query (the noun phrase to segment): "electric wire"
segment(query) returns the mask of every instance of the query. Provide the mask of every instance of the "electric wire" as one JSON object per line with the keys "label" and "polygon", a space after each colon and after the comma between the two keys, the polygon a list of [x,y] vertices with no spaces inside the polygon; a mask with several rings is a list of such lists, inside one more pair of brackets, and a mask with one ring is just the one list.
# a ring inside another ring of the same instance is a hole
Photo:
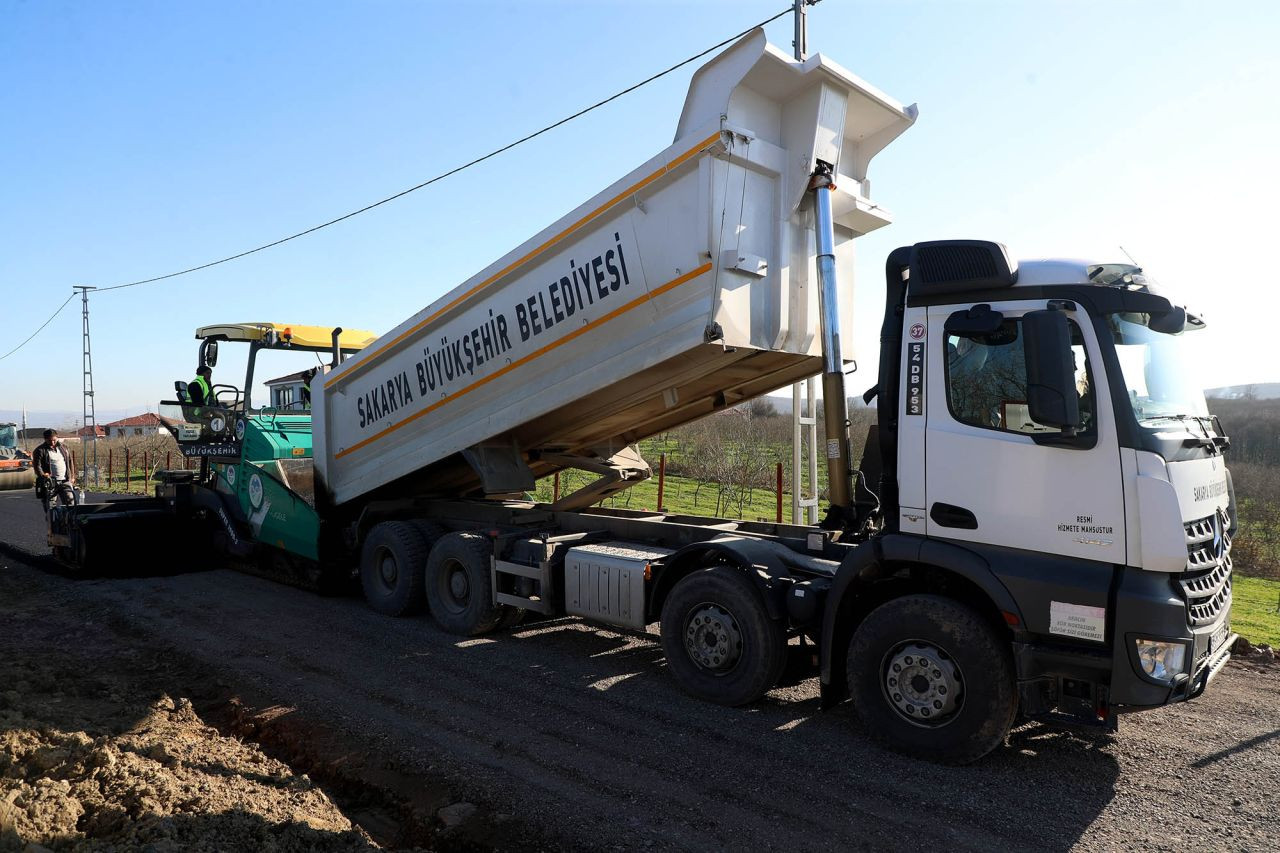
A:
{"label": "electric wire", "polygon": [[[337,224],[429,186],[488,160],[566,124],[669,74],[738,39],[756,29],[764,26],[794,11],[794,4],[789,6],[776,14],[614,94],[557,121],[490,152],[392,195],[340,216],[291,235],[233,255],[178,271],[145,279],[96,288],[99,293],[145,285],[175,278],[243,258],[283,244]],[[75,296],[75,292],[38,328],[28,338],[0,357],[2,361],[22,349],[52,322]]]}
{"label": "electric wire", "polygon": [[738,39],[756,29],[794,11],[794,6],[789,6],[780,12],[710,47],[608,97],[510,143],[404,190],[348,213],[294,234],[233,255],[176,272],[121,284],[98,288],[99,293],[153,283],[185,275],[236,260],[283,244],[339,223],[415,192],[481,163],[572,121],[644,86]]}
{"label": "electric wire", "polygon": [[3,355],[0,355],[0,361],[4,360],[21,349],[35,337],[56,318],[71,300],[75,298],[76,294],[73,290],[73,292],[46,321],[21,343]]}

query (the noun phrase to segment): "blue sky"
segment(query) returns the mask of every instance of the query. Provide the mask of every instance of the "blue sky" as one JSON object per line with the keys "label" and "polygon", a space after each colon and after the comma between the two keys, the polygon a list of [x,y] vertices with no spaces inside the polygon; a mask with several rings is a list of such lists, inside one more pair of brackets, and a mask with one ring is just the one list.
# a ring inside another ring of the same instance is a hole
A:
{"label": "blue sky", "polygon": [[[0,233],[1,355],[29,335],[78,284],[107,286],[175,271],[275,240],[406,188],[592,103],[781,10],[787,2],[318,2],[0,2]],[[1091,255],[1121,261],[1121,244],[1162,283],[1206,315],[1212,325],[1195,341],[1210,385],[1280,380],[1268,321],[1280,313],[1269,250],[1280,181],[1271,161],[1280,131],[1280,4],[1257,2],[861,2],[826,0],[810,11],[810,45],[904,103],[919,103],[920,121],[872,163],[873,196],[897,221],[859,242],[855,335],[863,345],[855,390],[873,382],[883,259],[894,247],[926,239],[970,237],[1002,240],[1018,257]],[[695,64],[484,165],[324,231],[240,261],[164,282],[102,294],[91,301],[99,422],[147,409],[193,372],[198,324],[261,320],[387,330],[669,144]],[[0,417],[24,405],[44,419],[80,409],[80,317],[76,301],[25,349],[0,362]],[[790,51],[790,16],[767,27],[771,42]]]}

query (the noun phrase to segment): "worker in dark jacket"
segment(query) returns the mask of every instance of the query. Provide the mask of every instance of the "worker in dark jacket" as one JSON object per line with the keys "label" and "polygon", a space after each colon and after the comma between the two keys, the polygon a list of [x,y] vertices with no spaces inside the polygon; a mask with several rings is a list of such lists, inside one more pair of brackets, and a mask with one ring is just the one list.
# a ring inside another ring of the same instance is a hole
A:
{"label": "worker in dark jacket", "polygon": [[318,372],[318,368],[312,368],[303,372],[302,379],[302,385],[300,394],[303,410],[308,411],[311,409],[311,404],[312,394],[310,384]]}
{"label": "worker in dark jacket", "polygon": [[37,479],[37,493],[41,500],[47,521],[51,503],[56,501],[64,505],[74,504],[74,489],[76,481],[73,456],[61,441],[56,430],[47,428],[43,433],[44,442],[33,451],[33,466]]}
{"label": "worker in dark jacket", "polygon": [[187,385],[188,395],[192,404],[200,406],[213,405],[214,403],[211,387],[211,381],[212,369],[207,365],[201,365],[196,372],[196,378]]}

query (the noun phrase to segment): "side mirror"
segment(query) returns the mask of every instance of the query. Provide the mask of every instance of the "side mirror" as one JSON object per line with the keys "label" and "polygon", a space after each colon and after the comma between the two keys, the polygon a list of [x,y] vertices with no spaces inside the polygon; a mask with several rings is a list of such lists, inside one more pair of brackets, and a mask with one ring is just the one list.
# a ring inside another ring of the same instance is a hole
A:
{"label": "side mirror", "polygon": [[1069,323],[1064,312],[1059,310],[1041,310],[1028,313],[1022,318],[1024,350],[1027,375],[1027,395],[1028,415],[1037,423],[1061,429],[1068,435],[1074,434],[1081,424],[1079,401],[1076,390]]}
{"label": "side mirror", "polygon": [[1148,323],[1148,329],[1157,332],[1171,334],[1178,334],[1182,332],[1188,323],[1188,315],[1184,308],[1177,306],[1173,306],[1167,311],[1151,314]]}
{"label": "side mirror", "polygon": [[218,344],[216,340],[206,340],[201,344],[200,353],[200,366],[216,367],[217,362]]}

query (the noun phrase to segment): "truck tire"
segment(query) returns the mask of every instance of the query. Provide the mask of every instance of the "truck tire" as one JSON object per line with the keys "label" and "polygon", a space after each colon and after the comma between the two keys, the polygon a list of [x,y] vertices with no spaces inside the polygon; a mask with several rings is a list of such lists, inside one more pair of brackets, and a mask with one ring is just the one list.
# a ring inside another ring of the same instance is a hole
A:
{"label": "truck tire", "polygon": [[376,612],[399,617],[421,609],[423,602],[423,566],[427,556],[427,549],[419,532],[405,521],[390,521],[377,524],[367,536],[361,551],[360,569],[361,583],[366,601]]}
{"label": "truck tire", "polygon": [[426,569],[426,595],[432,617],[443,630],[456,635],[477,636],[494,630],[502,619],[505,608],[494,604],[490,561],[492,554],[492,545],[483,535],[467,532],[454,532],[443,536],[431,550]]}
{"label": "truck tire", "polygon": [[849,644],[847,663],[848,684],[856,710],[871,734],[894,750],[931,761],[965,765],[980,758],[1001,744],[1014,719],[1018,701],[1009,646],[989,623],[967,605],[936,595],[911,595],[889,601],[872,611],[858,627]]}
{"label": "truck tire", "polygon": [[661,639],[668,667],[677,684],[689,694],[714,703],[730,706],[744,705],[759,698],[777,683],[786,664],[786,638],[782,626],[769,616],[758,590],[738,569],[721,565],[699,570],[678,581],[667,598],[661,612]]}
{"label": "truck tire", "polygon": [[425,546],[429,552],[434,546],[437,541],[448,533],[448,530],[440,524],[424,519],[410,519],[407,523],[417,530],[422,538]]}

